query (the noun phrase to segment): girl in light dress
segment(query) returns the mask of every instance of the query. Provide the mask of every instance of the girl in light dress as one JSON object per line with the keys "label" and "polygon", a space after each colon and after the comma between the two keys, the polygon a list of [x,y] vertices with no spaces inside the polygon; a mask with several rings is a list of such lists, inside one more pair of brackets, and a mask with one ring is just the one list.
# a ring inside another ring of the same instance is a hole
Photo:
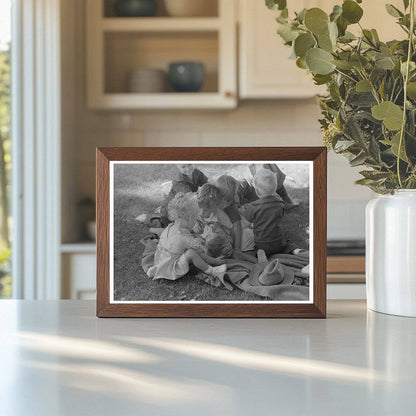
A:
{"label": "girl in light dress", "polygon": [[190,193],[179,193],[168,203],[168,211],[169,217],[173,222],[168,225],[162,233],[155,253],[154,264],[147,272],[148,276],[154,279],[161,278],[171,280],[175,280],[185,275],[189,272],[189,265],[193,265],[198,269],[208,274],[215,276],[222,276],[226,270],[226,266],[223,261],[212,257],[205,254],[205,248],[201,240],[196,238],[191,232],[196,223],[199,212],[199,209],[196,197]]}

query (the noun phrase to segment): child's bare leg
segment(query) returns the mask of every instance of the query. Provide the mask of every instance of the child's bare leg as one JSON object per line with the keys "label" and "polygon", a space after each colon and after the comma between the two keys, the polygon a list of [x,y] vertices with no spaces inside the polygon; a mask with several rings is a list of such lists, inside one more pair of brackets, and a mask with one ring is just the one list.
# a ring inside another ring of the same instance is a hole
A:
{"label": "child's bare leg", "polygon": [[210,265],[212,265],[216,266],[221,265],[225,263],[222,259],[218,259],[210,256],[205,253],[203,253],[197,252],[204,261]]}
{"label": "child's bare leg", "polygon": [[202,271],[206,271],[209,267],[210,265],[206,262],[204,260],[201,256],[196,250],[192,249],[188,249],[184,254],[189,263],[192,264],[200,270]]}
{"label": "child's bare leg", "polygon": [[204,254],[201,255],[200,253],[193,249],[189,249],[184,253],[188,263],[191,263],[200,270],[206,273],[214,275],[218,273],[222,273],[226,271],[226,265],[222,263],[216,267],[211,267],[211,265],[206,262],[202,257],[203,256],[218,263],[218,260]]}

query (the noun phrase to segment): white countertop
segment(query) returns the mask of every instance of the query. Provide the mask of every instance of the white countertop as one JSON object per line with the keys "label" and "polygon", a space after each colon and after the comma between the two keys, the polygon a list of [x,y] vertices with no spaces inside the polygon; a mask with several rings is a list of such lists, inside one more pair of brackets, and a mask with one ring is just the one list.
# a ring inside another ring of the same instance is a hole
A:
{"label": "white countertop", "polygon": [[102,416],[157,415],[239,415],[360,415],[416,415],[416,319],[395,317],[367,311],[363,301],[330,301],[328,320],[202,319],[96,319],[94,302],[68,301],[48,302],[0,301],[0,416],[28,415],[33,416],[98,415]]}

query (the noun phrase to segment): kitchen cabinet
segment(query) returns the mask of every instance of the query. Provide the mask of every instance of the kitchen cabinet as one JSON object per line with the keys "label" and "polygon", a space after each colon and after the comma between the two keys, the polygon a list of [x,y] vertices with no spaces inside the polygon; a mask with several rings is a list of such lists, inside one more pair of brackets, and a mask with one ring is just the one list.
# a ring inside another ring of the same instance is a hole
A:
{"label": "kitchen cabinet", "polygon": [[[288,58],[291,52],[290,48],[284,45],[280,37],[276,32],[277,26],[275,18],[279,12],[268,10],[263,1],[239,0],[239,94],[241,99],[272,99],[305,98],[312,97],[325,91],[324,87],[315,86],[310,75],[304,70],[297,67],[295,61]],[[368,1],[361,4],[364,10],[364,15],[361,23],[365,28],[377,28],[381,40],[388,40],[394,38],[403,38],[404,34],[385,9],[384,4],[374,1]],[[304,8],[319,7],[327,12],[331,11],[334,4],[342,3],[336,0],[293,0],[288,3],[290,12],[300,11]],[[391,3],[402,9],[402,0],[395,0]],[[348,28],[356,33],[360,30],[357,24]]]}
{"label": "kitchen cabinet", "polygon": [[[283,42],[276,32],[277,27],[275,18],[279,12],[268,10],[263,1],[239,0],[239,91],[241,99],[265,99],[306,98],[313,97],[319,92],[319,88],[315,86],[310,75],[298,67],[293,59],[289,59],[290,49]],[[321,1],[301,0],[292,0],[289,4],[290,9],[299,11],[306,7],[322,7]]]}
{"label": "kitchen cabinet", "polygon": [[[116,17],[112,11],[114,3],[110,0],[88,0],[86,4],[87,18],[87,46],[86,50],[87,72],[87,104],[89,109],[188,109],[233,108],[237,106],[237,81],[236,6],[234,1],[226,0],[206,0],[217,3],[218,15],[203,17],[170,17],[162,13],[155,17]],[[127,83],[130,72],[142,68],[163,70],[167,72],[170,63],[177,61],[194,61],[201,62],[205,65],[206,78],[201,91],[193,93],[178,93],[168,88],[163,92],[153,93],[128,92]]]}
{"label": "kitchen cabinet", "polygon": [[61,245],[61,252],[62,254],[61,261],[62,272],[61,299],[84,300],[96,299],[96,266],[95,243],[76,243],[74,244],[65,244]]}

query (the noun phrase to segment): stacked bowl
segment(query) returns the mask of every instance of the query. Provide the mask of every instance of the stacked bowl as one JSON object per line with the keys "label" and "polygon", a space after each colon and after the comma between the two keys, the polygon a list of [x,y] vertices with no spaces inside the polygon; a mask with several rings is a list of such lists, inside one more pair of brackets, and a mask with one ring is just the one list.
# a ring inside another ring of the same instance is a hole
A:
{"label": "stacked bowl", "polygon": [[144,68],[139,68],[134,70],[129,73],[128,82],[128,91],[132,93],[161,93],[167,91],[167,77],[166,72],[160,69]]}

